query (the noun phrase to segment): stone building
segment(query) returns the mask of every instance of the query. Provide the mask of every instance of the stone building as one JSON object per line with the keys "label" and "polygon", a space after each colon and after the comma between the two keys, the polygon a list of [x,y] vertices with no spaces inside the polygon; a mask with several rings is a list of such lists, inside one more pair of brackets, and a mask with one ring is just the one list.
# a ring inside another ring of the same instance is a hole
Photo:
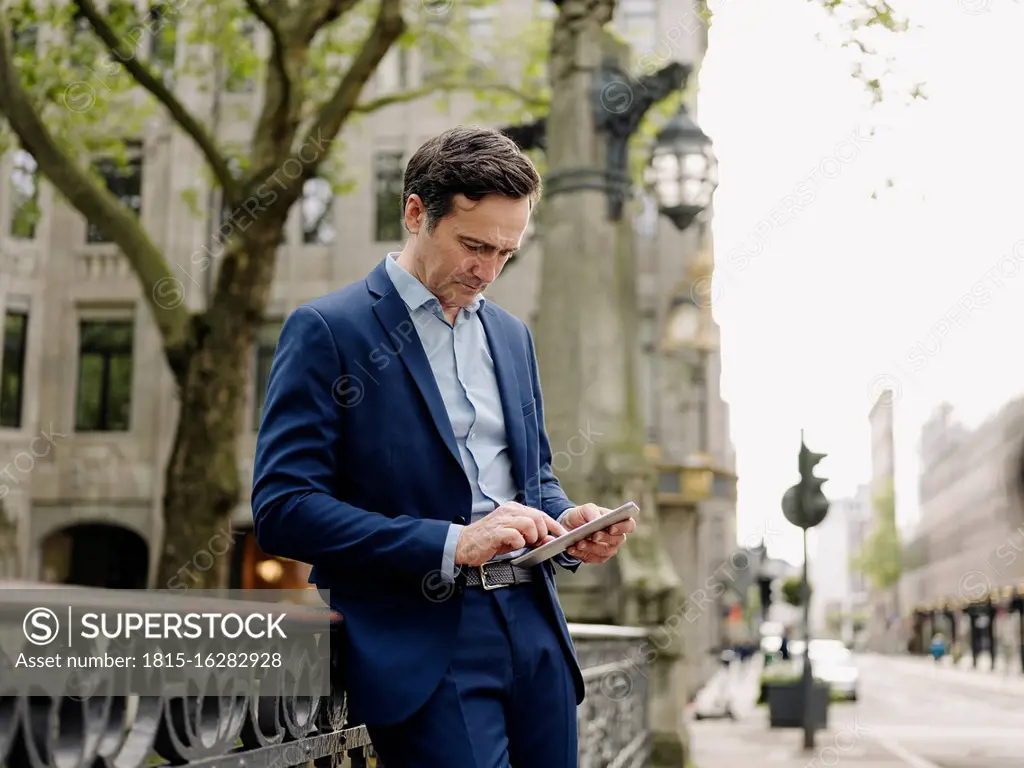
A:
{"label": "stone building", "polygon": [[948,403],[939,406],[921,430],[920,519],[914,546],[915,557],[904,570],[900,589],[908,608],[946,603],[953,605],[982,600],[1007,588],[1024,587],[1024,509],[1015,485],[1024,443],[1024,397],[1010,402],[973,431],[956,421],[953,409]]}
{"label": "stone building", "polygon": [[[152,584],[163,523],[159,509],[177,409],[174,385],[163,358],[158,333],[141,298],[140,285],[125,259],[39,178],[30,155],[13,150],[0,159],[0,313],[4,318],[0,374],[0,501],[14,527],[4,561],[7,575],[32,580],[126,586]],[[256,428],[280,323],[299,304],[363,277],[386,253],[400,249],[402,233],[398,214],[405,160],[425,139],[470,116],[476,105],[470,96],[452,95],[443,107],[428,99],[393,105],[360,119],[344,131],[340,159],[355,191],[336,197],[324,181],[309,181],[303,201],[293,211],[279,256],[269,309],[251,361],[253,373],[245,409],[247,429],[238,446],[243,487],[250,485]],[[657,344],[674,291],[687,290],[704,230],[679,233],[655,213],[641,217],[637,232],[644,328],[642,332],[649,432],[665,461],[680,463],[699,455],[727,476],[735,466],[728,436],[728,408],[719,395],[720,357],[713,348],[694,372],[691,361],[663,360]],[[217,254],[219,211],[215,193],[205,187],[202,160],[190,140],[166,123],[149,122],[126,173],[115,174],[98,162],[112,192],[137,212],[150,235],[172,263],[189,307],[202,309],[212,278],[207,253]],[[614,26],[632,44],[638,70],[649,71],[673,59],[696,64],[706,47],[706,30],[690,3],[667,0],[621,0]],[[203,570],[217,557],[231,556],[234,583],[240,586],[280,586],[305,579],[301,568],[260,554],[250,534],[251,512],[246,498],[233,514],[232,526],[182,567]],[[735,544],[735,484],[727,484],[694,506],[691,583],[699,584],[725,559]],[[183,103],[212,124],[224,142],[245,142],[260,85],[235,79],[217,90],[177,87]],[[530,243],[489,292],[492,299],[528,322],[535,318],[541,252]],[[364,94],[369,98],[420,86],[433,63],[424,50],[392,50]],[[504,0],[490,9],[472,11],[470,32],[482,49],[503,29],[534,14],[554,14],[551,3]],[[716,617],[711,613],[692,629],[695,642],[711,642],[718,634]],[[184,51],[162,48],[159,55],[182,63]],[[198,216],[187,200],[209,201]],[[256,35],[255,46],[264,51],[268,42]],[[157,47],[144,40],[142,47],[156,56]],[[40,217],[25,215],[37,205]]]}

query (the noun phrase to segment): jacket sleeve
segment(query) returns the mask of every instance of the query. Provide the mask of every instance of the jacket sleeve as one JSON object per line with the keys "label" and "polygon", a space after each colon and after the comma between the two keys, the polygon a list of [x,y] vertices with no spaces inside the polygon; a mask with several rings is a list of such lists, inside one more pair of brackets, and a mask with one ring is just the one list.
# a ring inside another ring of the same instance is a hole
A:
{"label": "jacket sleeve", "polygon": [[404,571],[420,576],[439,570],[450,523],[404,516],[389,517],[377,510],[362,509],[346,502],[338,488],[345,456],[341,427],[348,411],[335,400],[334,392],[350,390],[354,377],[347,377],[333,337],[323,317],[313,307],[303,306],[292,313],[284,324],[271,369],[262,423],[258,434],[254,466],[252,500],[255,538],[265,552],[322,567],[380,574]]}
{"label": "jacket sleeve", "polygon": [[[541,510],[560,523],[560,517],[567,511],[576,505],[567,497],[552,469],[552,454],[544,420],[543,400],[539,378],[537,359],[532,334],[527,326],[526,330],[529,348],[533,395],[535,399],[538,423],[539,445],[539,463]],[[553,558],[555,562],[573,572],[580,566],[581,561],[564,552]]]}

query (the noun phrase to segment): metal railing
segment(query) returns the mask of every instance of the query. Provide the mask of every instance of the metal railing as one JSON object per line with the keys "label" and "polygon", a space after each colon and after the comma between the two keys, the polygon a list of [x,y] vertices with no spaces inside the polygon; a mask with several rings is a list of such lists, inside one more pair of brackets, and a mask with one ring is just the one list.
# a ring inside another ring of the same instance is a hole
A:
{"label": "metal railing", "polygon": [[[366,727],[350,721],[338,673],[342,643],[331,643],[329,696],[188,695],[168,690],[158,696],[102,694],[60,697],[4,687],[4,665],[14,663],[5,644],[0,659],[0,766],[7,768],[148,768],[165,765],[212,768],[284,768],[313,765],[317,768],[384,768],[375,757]],[[648,763],[650,752],[647,681],[649,666],[637,653],[648,633],[640,628],[570,624],[588,695],[578,709],[580,768],[640,768]],[[128,611],[158,609],[157,594],[73,588],[59,591],[61,603],[55,604],[56,589],[39,590],[39,606],[67,610],[69,604],[101,602],[110,609]],[[0,596],[0,608],[11,614],[26,609]],[[0,581],[0,593],[28,585]],[[325,607],[302,608],[323,619]],[[196,604],[217,603],[206,598],[196,598]],[[333,624],[332,633],[342,630],[340,619]],[[263,605],[249,602],[246,610]]]}

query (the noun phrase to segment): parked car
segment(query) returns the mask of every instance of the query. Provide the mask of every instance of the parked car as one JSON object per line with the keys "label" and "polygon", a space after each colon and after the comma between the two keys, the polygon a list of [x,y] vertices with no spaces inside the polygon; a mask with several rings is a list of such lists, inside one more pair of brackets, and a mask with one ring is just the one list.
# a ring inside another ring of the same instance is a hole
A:
{"label": "parked car", "polygon": [[[852,654],[842,641],[819,639],[810,641],[810,656],[814,676],[828,683],[831,689],[833,698],[844,698],[851,701],[857,701],[859,674]],[[791,645],[791,653],[794,658],[802,658],[805,644],[803,641],[794,641]]]}

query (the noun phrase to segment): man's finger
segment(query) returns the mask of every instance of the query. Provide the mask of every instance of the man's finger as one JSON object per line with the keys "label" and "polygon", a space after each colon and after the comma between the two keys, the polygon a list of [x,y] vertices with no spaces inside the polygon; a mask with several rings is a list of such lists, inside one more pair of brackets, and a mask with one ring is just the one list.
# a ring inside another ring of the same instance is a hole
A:
{"label": "man's finger", "polygon": [[538,540],[542,539],[549,534],[557,536],[562,535],[567,531],[550,516],[541,511],[532,508],[524,507],[523,511],[535,520],[538,527]]}
{"label": "man's finger", "polygon": [[631,533],[636,531],[636,523],[634,518],[627,518],[629,519],[617,523],[607,530],[607,533],[614,535],[621,535]]}
{"label": "man's finger", "polygon": [[610,557],[615,554],[617,547],[594,542],[586,538],[575,546],[589,555],[595,555],[601,557]]}
{"label": "man's finger", "polygon": [[621,546],[626,540],[626,535],[611,535],[605,532],[598,532],[587,538],[587,540],[597,543],[604,544],[615,547]]}
{"label": "man's finger", "polygon": [[542,513],[543,518],[542,521],[545,526],[547,532],[555,536],[561,536],[567,533],[566,529],[553,518],[548,515]]}
{"label": "man's finger", "polygon": [[579,508],[584,523],[590,522],[601,517],[604,514],[609,511],[594,504],[586,504]]}
{"label": "man's finger", "polygon": [[538,524],[532,516],[523,515],[512,518],[504,523],[505,527],[513,529],[519,532],[525,540],[527,545],[531,546],[536,542],[543,537],[546,532],[538,528]]}
{"label": "man's finger", "polygon": [[566,550],[568,554],[580,560],[586,564],[600,564],[608,561],[614,556],[614,552],[610,554],[603,554],[591,549],[579,549],[577,545]]}
{"label": "man's finger", "polygon": [[514,551],[526,547],[527,543],[526,539],[520,531],[509,527],[506,527],[499,530],[499,540],[501,545],[508,548],[506,551]]}

